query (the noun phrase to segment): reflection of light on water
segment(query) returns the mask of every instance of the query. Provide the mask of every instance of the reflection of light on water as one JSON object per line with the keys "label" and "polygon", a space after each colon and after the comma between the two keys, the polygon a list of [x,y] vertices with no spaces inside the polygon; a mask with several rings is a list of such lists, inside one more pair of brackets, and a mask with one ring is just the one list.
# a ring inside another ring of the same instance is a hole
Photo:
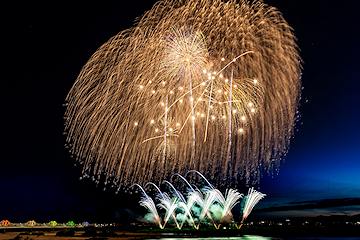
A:
{"label": "reflection of light on water", "polygon": [[[254,235],[245,235],[241,237],[218,237],[200,238],[190,238],[193,240],[209,240],[213,239],[220,240],[225,239],[247,240],[270,240],[274,238],[270,237],[266,237]],[[189,239],[187,238],[163,238],[161,239],[168,240],[172,240]],[[171,235],[173,234],[163,233],[163,235]]]}

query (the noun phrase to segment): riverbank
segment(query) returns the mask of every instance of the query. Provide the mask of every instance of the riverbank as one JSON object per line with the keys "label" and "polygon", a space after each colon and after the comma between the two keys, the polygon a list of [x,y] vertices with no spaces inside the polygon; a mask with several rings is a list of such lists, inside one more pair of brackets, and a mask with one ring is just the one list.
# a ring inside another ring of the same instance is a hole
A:
{"label": "riverbank", "polygon": [[239,237],[249,235],[253,235],[276,238],[295,237],[360,237],[360,226],[344,225],[342,226],[245,226],[239,230],[237,229],[221,229],[217,230],[213,228],[203,228],[199,230],[195,230],[192,228],[185,228],[181,230],[169,228],[163,230],[156,228],[154,229],[150,228],[138,227],[138,228],[129,226],[127,230],[122,227],[94,228],[93,227],[85,228],[67,228],[47,229],[31,228],[25,229],[17,228],[1,229],[0,239],[79,239],[128,239],[171,238],[191,238],[224,237]]}

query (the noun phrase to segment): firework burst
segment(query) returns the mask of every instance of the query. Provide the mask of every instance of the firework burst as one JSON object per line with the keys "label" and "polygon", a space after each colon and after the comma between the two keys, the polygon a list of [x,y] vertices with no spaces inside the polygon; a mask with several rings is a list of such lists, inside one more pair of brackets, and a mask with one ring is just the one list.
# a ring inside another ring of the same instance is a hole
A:
{"label": "firework burst", "polygon": [[244,177],[249,183],[258,181],[264,172],[271,173],[278,168],[281,156],[286,152],[294,127],[300,95],[300,60],[294,36],[290,28],[279,12],[261,1],[250,2],[243,0],[220,1],[188,0],[160,1],[139,20],[135,26],[119,33],[98,49],[83,68],[66,99],[68,103],[65,115],[65,129],[70,150],[84,166],[84,175],[106,176],[105,182],[112,180],[117,186],[128,186],[135,182],[141,184],[151,181],[159,181],[170,176],[175,172],[184,173],[191,169],[200,170],[216,184],[232,185]]}
{"label": "firework burst", "polygon": [[[179,81],[185,81],[195,79],[201,79],[200,73],[208,63],[209,54],[203,34],[200,30],[195,30],[192,28],[185,25],[181,27],[173,26],[167,33],[162,40],[163,52],[160,68],[161,75],[164,80],[171,84],[177,85]],[[193,89],[190,85],[188,89]]]}
{"label": "firework burst", "polygon": [[[234,189],[226,189],[225,196],[217,189],[212,186],[202,174],[194,170],[191,171],[197,174],[206,182],[206,186],[200,188],[196,187],[195,183],[190,184],[185,178],[179,174],[175,174],[186,182],[186,193],[187,197],[185,200],[184,195],[170,182],[166,180],[162,182],[168,186],[171,193],[161,192],[159,188],[152,182],[145,184],[144,189],[138,184],[132,184],[141,190],[142,194],[140,205],[148,209],[148,217],[161,228],[163,229],[171,218],[174,222],[179,230],[184,226],[185,222],[187,222],[196,229],[199,229],[202,222],[211,222],[217,230],[224,222],[233,223],[237,229],[240,229],[244,222],[258,202],[267,195],[250,188],[242,204],[241,221],[239,224],[234,218],[232,212],[233,208],[239,203],[243,195]],[[156,199],[159,202],[156,206],[154,202],[147,194],[145,188],[149,185],[154,186],[158,192]],[[157,209],[164,210],[162,214],[159,214]],[[160,216],[160,215],[163,216],[163,225]],[[195,191],[193,187],[197,188]],[[228,216],[227,220],[224,219]]]}

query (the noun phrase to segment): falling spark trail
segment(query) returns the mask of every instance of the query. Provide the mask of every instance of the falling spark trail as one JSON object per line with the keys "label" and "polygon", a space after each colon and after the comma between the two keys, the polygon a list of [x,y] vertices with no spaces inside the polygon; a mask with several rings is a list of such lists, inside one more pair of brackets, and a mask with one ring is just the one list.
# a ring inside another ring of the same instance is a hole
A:
{"label": "falling spark trail", "polygon": [[[191,109],[192,123],[192,133],[193,145],[193,149],[191,157],[192,165],[192,166],[190,167],[195,168],[195,152],[196,150],[195,145],[196,141],[195,134],[195,120],[194,111],[193,100],[190,101],[191,105]],[[190,96],[192,100],[193,98],[192,83],[192,79],[190,73],[189,75],[189,80]]]}
{"label": "falling spark trail", "polygon": [[210,112],[211,101],[210,100],[212,97],[213,85],[213,81],[211,81],[211,88],[210,92],[209,101],[207,112],[207,118],[205,131],[204,142],[206,142],[208,129],[209,120]]}
{"label": "falling spark trail", "polygon": [[187,185],[192,192],[194,192],[195,191],[189,182],[181,175],[177,173],[176,173],[172,175],[171,179],[174,177],[172,176],[177,176],[181,178]]}
{"label": "falling spark trail", "polygon": [[[163,155],[163,159],[162,170],[161,168],[162,172],[164,169],[166,157],[166,148],[167,144],[166,146],[167,132],[167,124],[168,108],[168,97],[166,97],[165,113],[164,130],[164,140]],[[163,174],[164,173],[160,174],[163,175]]]}
{"label": "falling spark trail", "polygon": [[156,190],[157,190],[159,195],[162,195],[162,193],[158,186],[151,182],[149,182],[144,185],[144,189],[149,185],[150,185],[154,186]]}
{"label": "falling spark trail", "polygon": [[205,180],[207,184],[210,189],[214,189],[214,186],[207,180],[208,179],[204,177],[206,176],[204,176],[199,172],[195,170],[191,170],[189,171],[185,174],[185,178],[186,177],[188,173],[193,173],[197,174]]}
{"label": "falling spark trail", "polygon": [[183,196],[170,182],[166,180],[164,180],[163,183],[165,183],[170,186],[177,198],[181,200],[182,202],[186,202]]}
{"label": "falling spark trail", "polygon": [[[231,117],[230,117],[229,117],[228,132],[228,146],[227,153],[228,157],[225,166],[225,172],[229,171],[228,170],[230,161],[232,156],[231,155],[231,148],[232,140],[231,142],[232,136],[231,138],[232,130],[232,124]],[[231,109],[232,103],[232,96],[233,78],[233,68],[231,72],[230,85],[230,91],[229,104],[229,108],[228,112],[229,116],[232,114],[232,107]]]}

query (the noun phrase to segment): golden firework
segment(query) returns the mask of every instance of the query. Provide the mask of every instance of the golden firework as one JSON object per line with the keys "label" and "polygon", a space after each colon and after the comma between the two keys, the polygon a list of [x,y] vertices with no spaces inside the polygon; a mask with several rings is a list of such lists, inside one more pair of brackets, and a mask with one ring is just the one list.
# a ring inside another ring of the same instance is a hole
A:
{"label": "golden firework", "polygon": [[301,84],[300,80],[301,64],[294,35],[279,11],[260,1],[249,2],[244,0],[219,1],[191,0],[158,1],[152,9],[144,14],[134,27],[119,33],[98,49],[85,65],[66,99],[68,103],[65,115],[67,138],[71,151],[84,166],[84,175],[105,175],[106,181],[113,180],[115,185],[125,186],[135,182],[142,184],[146,182],[160,180],[175,172],[184,173],[190,169],[198,170],[215,182],[231,184],[242,178],[256,182],[264,172],[270,173],[279,166],[280,158],[287,150],[297,116]]}

